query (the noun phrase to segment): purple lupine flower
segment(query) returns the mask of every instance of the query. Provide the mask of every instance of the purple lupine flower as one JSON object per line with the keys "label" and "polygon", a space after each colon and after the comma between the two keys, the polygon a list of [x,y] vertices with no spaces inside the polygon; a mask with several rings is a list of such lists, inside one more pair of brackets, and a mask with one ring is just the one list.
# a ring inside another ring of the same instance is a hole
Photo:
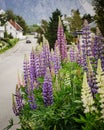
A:
{"label": "purple lupine flower", "polygon": [[100,59],[101,59],[101,61],[103,72],[104,70],[104,43],[102,39],[103,39],[103,37],[98,27],[96,29],[96,35],[94,39],[93,52],[95,60],[94,61],[94,67],[97,68],[97,60]]}
{"label": "purple lupine flower", "polygon": [[98,88],[96,80],[96,75],[93,70],[92,65],[91,65],[89,57],[87,57],[87,67],[88,65],[87,77],[89,85],[90,86],[93,97],[95,97],[96,92],[97,94]]}
{"label": "purple lupine flower", "polygon": [[61,67],[61,62],[60,55],[58,53],[58,48],[55,48],[55,49],[52,55],[52,61],[54,64],[54,70],[55,74],[58,74],[58,72]]}
{"label": "purple lupine flower", "polygon": [[29,61],[26,56],[25,54],[23,65],[24,63],[23,68],[23,76],[24,84],[26,92],[27,94],[28,92],[28,84],[30,81],[30,68]]}
{"label": "purple lupine flower", "polygon": [[91,40],[90,34],[90,30],[87,20],[84,20],[84,25],[82,31],[83,31],[82,36],[82,41],[83,45],[82,43],[82,49],[83,61],[83,65],[82,65],[85,71],[86,70],[87,72],[87,58],[86,60],[87,56],[92,57],[91,43],[91,42],[90,38]]}
{"label": "purple lupine flower", "polygon": [[87,57],[85,49],[86,51],[86,47],[84,43],[82,46],[82,66],[85,71],[89,70],[88,69],[87,66]]}
{"label": "purple lupine flower", "polygon": [[21,110],[22,110],[23,106],[23,99],[21,94],[20,89],[17,84],[16,86],[16,90],[15,94],[12,94],[12,101],[13,105],[12,106],[14,114],[17,116],[19,115]]}
{"label": "purple lupine flower", "polygon": [[46,71],[46,63],[45,59],[46,61],[45,56],[45,54],[42,50],[42,53],[40,55],[40,64],[41,76],[43,76],[44,78]]}
{"label": "purple lupine flower", "polygon": [[30,107],[32,110],[36,109],[37,105],[36,107],[36,103],[34,95],[33,90],[32,91],[29,87],[28,92],[28,100]]}
{"label": "purple lupine flower", "polygon": [[15,115],[18,116],[20,113],[18,109],[15,101],[15,97],[13,93],[12,96],[12,108]]}
{"label": "purple lupine flower", "polygon": [[16,86],[16,90],[15,94],[17,107],[19,111],[23,108],[23,99],[21,94],[20,89],[17,84]]}
{"label": "purple lupine flower", "polygon": [[88,75],[88,83],[91,89],[91,91],[94,98],[96,96],[94,95],[98,92],[98,88],[96,80],[96,75],[94,73],[90,73],[90,75]]}
{"label": "purple lupine flower", "polygon": [[45,60],[44,59],[45,63],[45,65],[47,68],[48,66],[51,71],[51,55],[50,51],[49,46],[48,44],[43,44],[43,48],[42,53],[43,57]]}
{"label": "purple lupine flower", "polygon": [[61,60],[66,60],[67,58],[67,48],[66,44],[67,44],[64,34],[64,30],[62,25],[60,17],[59,16],[59,21],[57,35],[57,39],[59,50],[60,50]]}
{"label": "purple lupine flower", "polygon": [[70,53],[70,61],[72,62],[76,62],[77,60],[77,52],[73,46],[72,49],[71,47],[69,51],[70,51],[69,55]]}
{"label": "purple lupine flower", "polygon": [[51,75],[50,70],[51,69],[47,68],[45,76],[43,85],[42,89],[44,101],[45,106],[48,106],[52,104],[53,102],[53,97],[52,84],[52,79]]}
{"label": "purple lupine flower", "polygon": [[35,67],[35,53],[33,47],[32,50],[30,54],[30,81],[32,91],[34,88],[34,82],[36,79],[36,74],[35,70],[36,72]]}
{"label": "purple lupine flower", "polygon": [[77,49],[78,49],[77,60],[78,64],[82,66],[83,62],[82,53],[82,49],[80,43],[81,42],[78,42]]}
{"label": "purple lupine flower", "polygon": [[40,63],[40,54],[37,52],[35,56],[35,68],[36,78],[42,77],[41,76]]}
{"label": "purple lupine flower", "polygon": [[57,57],[59,69],[60,69],[61,62],[61,58],[60,51],[58,46],[57,39],[55,45],[54,49],[54,53]]}
{"label": "purple lupine flower", "polygon": [[25,71],[23,71],[24,85],[26,88],[26,92],[28,92],[27,88],[29,80],[30,80],[30,69],[29,62],[25,54],[23,65],[23,70]]}

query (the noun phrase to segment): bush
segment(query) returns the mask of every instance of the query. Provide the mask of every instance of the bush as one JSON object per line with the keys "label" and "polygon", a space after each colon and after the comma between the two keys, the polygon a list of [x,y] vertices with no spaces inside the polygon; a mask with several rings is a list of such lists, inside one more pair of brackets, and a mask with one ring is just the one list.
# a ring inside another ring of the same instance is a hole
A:
{"label": "bush", "polygon": [[6,44],[5,49],[4,47],[1,51],[0,49],[0,53],[4,52],[9,49],[13,47],[18,41],[18,39],[17,38],[13,39],[5,38],[3,38],[1,39],[3,44]]}
{"label": "bush", "polygon": [[[20,90],[22,93],[23,99],[25,103],[22,110],[19,115],[20,122],[21,128],[20,130],[77,130],[81,129],[81,126],[73,119],[75,118],[79,118],[79,113],[82,113],[82,106],[80,97],[82,80],[82,70],[78,64],[74,63],[70,63],[64,64],[63,62],[62,68],[59,72],[57,78],[59,79],[57,80],[55,75],[52,79],[53,87],[53,94],[54,100],[53,104],[47,107],[44,104],[43,98],[42,95],[42,87],[44,80],[44,78],[38,78],[38,81],[41,83],[39,87],[35,88],[33,93],[34,93],[35,98],[37,106],[38,107],[34,110],[31,109],[29,104],[28,101],[28,96],[26,92],[24,87],[21,86]],[[58,82],[56,87],[56,83],[58,80]],[[66,76],[67,74],[69,77],[69,78]],[[64,79],[63,77],[64,75]]]}

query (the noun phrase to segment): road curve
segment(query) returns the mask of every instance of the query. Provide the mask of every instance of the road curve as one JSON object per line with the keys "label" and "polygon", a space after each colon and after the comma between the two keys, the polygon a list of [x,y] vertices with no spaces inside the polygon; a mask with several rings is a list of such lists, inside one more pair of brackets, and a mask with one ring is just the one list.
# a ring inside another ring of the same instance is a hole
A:
{"label": "road curve", "polygon": [[[15,116],[12,110],[12,93],[16,92],[15,91],[15,87],[17,82],[17,71],[19,68],[20,72],[21,73],[22,73],[22,69],[23,65],[24,54],[27,54],[29,56],[31,49],[37,45],[37,41],[33,36],[29,36],[28,39],[29,39],[33,42],[29,44],[26,44],[26,40],[22,40],[20,41],[11,49],[2,54],[0,54],[0,130],[2,130],[9,124],[8,121],[12,116],[14,118],[14,122],[16,123],[18,122],[18,118],[16,117]],[[16,130],[17,125],[14,126],[14,127],[9,130]]]}

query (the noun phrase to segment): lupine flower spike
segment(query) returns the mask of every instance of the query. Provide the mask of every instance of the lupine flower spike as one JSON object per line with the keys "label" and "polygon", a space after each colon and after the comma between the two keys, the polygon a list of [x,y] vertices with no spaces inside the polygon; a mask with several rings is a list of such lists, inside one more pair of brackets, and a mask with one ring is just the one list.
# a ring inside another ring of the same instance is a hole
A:
{"label": "lupine flower spike", "polygon": [[29,88],[28,89],[28,100],[30,107],[32,110],[36,109],[37,105],[36,107],[36,103],[33,91]]}
{"label": "lupine flower spike", "polygon": [[96,111],[96,109],[94,105],[94,101],[93,97],[91,93],[91,90],[89,86],[87,81],[87,77],[86,72],[84,72],[83,81],[81,93],[81,97],[84,109],[84,113],[89,113],[90,111],[90,113],[94,111]]}
{"label": "lupine flower spike", "polygon": [[16,90],[15,94],[17,107],[19,111],[23,108],[23,101],[21,100],[23,100],[20,89],[17,84],[16,86]]}
{"label": "lupine flower spike", "polygon": [[23,86],[23,82],[22,82],[20,77],[19,70],[17,72],[18,80],[18,84],[20,87]]}
{"label": "lupine flower spike", "polygon": [[82,46],[83,60],[83,66],[84,70],[88,71],[86,70],[88,70],[87,65],[87,56],[92,57],[91,45],[91,41],[90,30],[88,23],[88,21],[86,20],[84,20],[84,25],[82,31],[83,31],[82,36],[82,44],[83,42]]}
{"label": "lupine flower spike", "polygon": [[63,27],[60,16],[59,17],[58,30],[57,35],[57,39],[59,50],[60,50],[61,60],[65,61],[67,58],[67,53],[66,40],[64,35],[64,31]]}
{"label": "lupine flower spike", "polygon": [[51,69],[47,68],[44,80],[43,87],[42,87],[44,102],[45,106],[48,106],[53,104],[53,96],[52,83],[52,79],[51,75],[50,70]]}
{"label": "lupine flower spike", "polygon": [[36,82],[36,68],[35,64],[36,52],[35,53],[34,48],[32,48],[32,50],[30,54],[30,83],[32,91],[34,88],[34,82]]}
{"label": "lupine flower spike", "polygon": [[[27,87],[27,85],[30,79],[30,66],[29,66],[29,60],[28,60],[26,55],[24,56],[24,63],[23,63],[23,77],[24,77],[24,85],[25,85],[25,87]],[[27,88],[26,89],[27,89]],[[26,90],[27,91],[27,90]]]}
{"label": "lupine flower spike", "polygon": [[89,57],[87,57],[87,63],[88,69],[87,76],[89,85],[92,93],[93,97],[95,97],[95,95],[97,92],[98,86],[97,85],[95,73],[93,71],[92,65],[91,65]]}
{"label": "lupine flower spike", "polygon": [[102,60],[98,59],[97,73],[97,74],[96,78],[97,76],[98,88],[99,86],[98,91],[98,92],[100,96],[100,102],[99,100],[100,103],[101,112],[100,110],[101,113],[101,118],[103,118],[104,120],[104,73],[101,66],[101,61]]}
{"label": "lupine flower spike", "polygon": [[12,94],[12,108],[15,115],[18,116],[19,114],[19,110],[18,110],[16,105],[15,98],[14,94]]}

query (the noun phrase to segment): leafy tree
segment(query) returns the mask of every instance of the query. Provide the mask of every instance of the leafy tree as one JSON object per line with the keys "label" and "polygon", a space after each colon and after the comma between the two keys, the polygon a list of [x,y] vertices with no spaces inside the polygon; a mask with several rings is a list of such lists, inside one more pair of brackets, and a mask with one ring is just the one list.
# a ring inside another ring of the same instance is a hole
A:
{"label": "leafy tree", "polygon": [[16,21],[23,29],[23,33],[26,34],[27,30],[27,25],[25,21],[22,17],[17,15],[16,17]]}
{"label": "leafy tree", "polygon": [[82,25],[82,21],[79,10],[72,10],[72,15],[69,19],[70,25],[70,30],[71,32],[75,32],[76,30],[80,30]]}
{"label": "leafy tree", "polygon": [[57,34],[58,24],[58,18],[59,16],[62,17],[62,15],[60,11],[61,10],[56,9],[52,14],[52,18],[51,16],[50,19],[47,30],[45,34],[45,36],[48,40],[50,45],[50,48],[54,48],[54,44],[57,38]]}
{"label": "leafy tree", "polygon": [[23,33],[26,34],[27,30],[27,25],[25,21],[22,16],[17,15],[16,16],[12,10],[7,10],[6,13],[8,22],[11,18],[14,22],[15,20],[23,29]]}
{"label": "leafy tree", "polygon": [[90,23],[95,20],[93,18],[90,14],[84,14],[82,18],[82,20],[87,19],[88,23]]}
{"label": "leafy tree", "polygon": [[4,13],[5,14],[0,14],[0,24],[1,26],[4,25],[7,19],[7,15]]}
{"label": "leafy tree", "polygon": [[16,20],[16,16],[12,10],[7,10],[6,13],[7,17],[7,21],[9,21],[11,18],[13,21]]}
{"label": "leafy tree", "polygon": [[104,1],[102,0],[93,0],[93,3],[96,14],[95,17],[97,23],[104,37]]}
{"label": "leafy tree", "polygon": [[43,31],[43,33],[46,33],[48,25],[48,22],[46,20],[42,19],[41,22],[41,27]]}

